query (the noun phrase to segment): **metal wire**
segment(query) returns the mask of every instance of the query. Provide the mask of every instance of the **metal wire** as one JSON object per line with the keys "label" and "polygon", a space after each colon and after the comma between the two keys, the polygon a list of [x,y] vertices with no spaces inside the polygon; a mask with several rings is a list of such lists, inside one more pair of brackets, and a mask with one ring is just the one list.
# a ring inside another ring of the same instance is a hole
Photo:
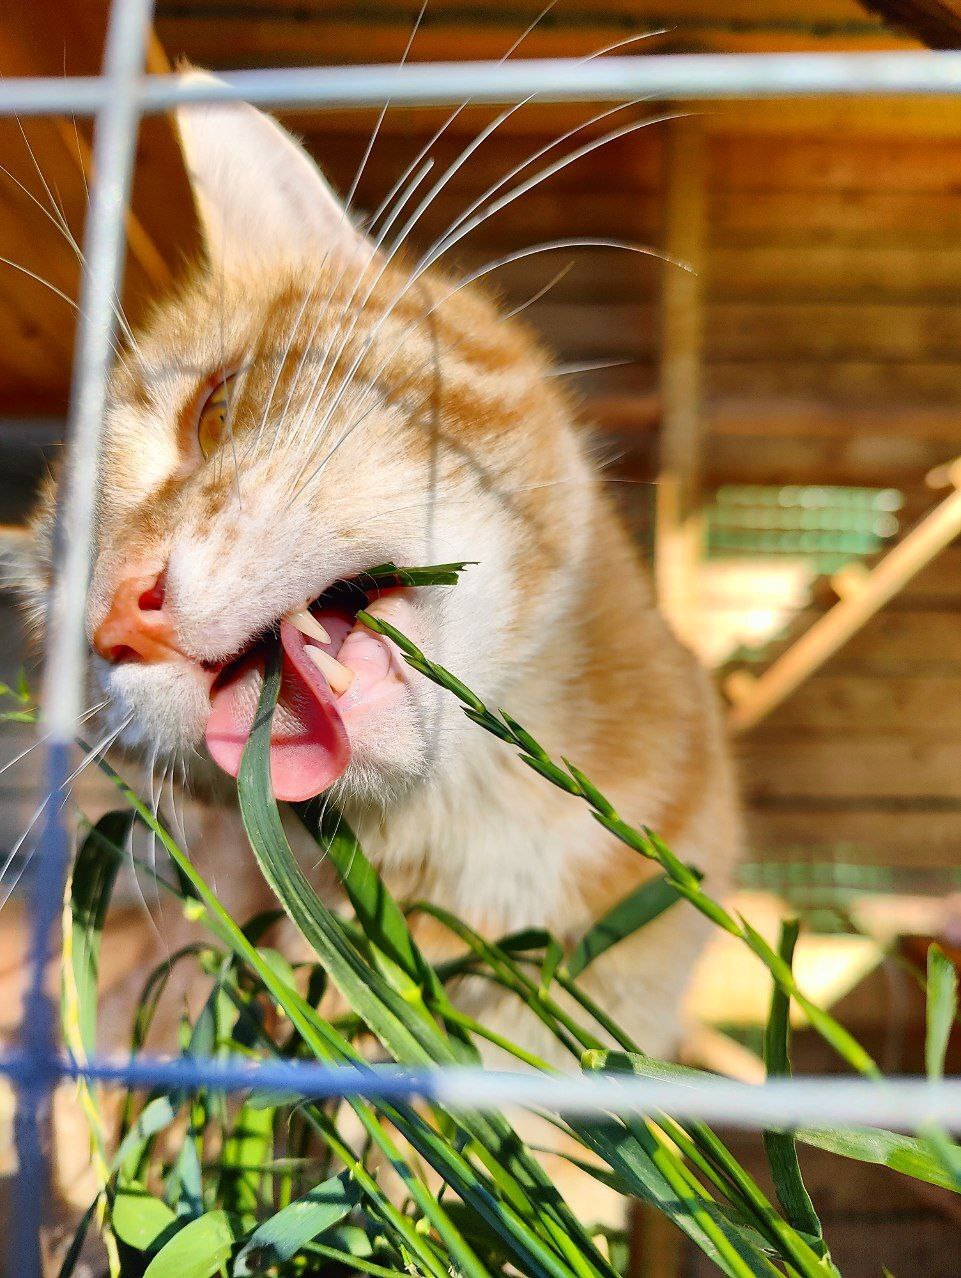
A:
{"label": "metal wire", "polygon": [[[677,1119],[696,1119],[751,1130],[866,1126],[913,1131],[934,1123],[946,1131],[961,1131],[961,1079],[931,1080],[920,1077],[900,1077],[878,1081],[839,1076],[781,1078],[757,1085],[695,1072],[681,1078],[652,1078],[607,1074],[570,1075],[492,1071],[475,1067],[411,1069],[395,1066],[328,1066],[304,1062],[251,1062],[182,1057],[168,1060],[141,1056],[133,1060],[96,1058],[83,1065],[61,1058],[60,1075],[143,1090],[248,1092],[257,1089],[319,1099],[364,1095],[367,1099],[396,1102],[425,1099],[456,1111],[496,1111],[516,1106],[563,1114],[670,1115]],[[0,1058],[0,1072],[16,1080],[31,1076],[32,1063],[16,1054]]]}
{"label": "metal wire", "polygon": [[85,258],[65,460],[54,540],[55,579],[48,610],[42,704],[47,815],[35,858],[32,884],[29,983],[24,1002],[20,1039],[25,1066],[20,1082],[15,1126],[18,1168],[10,1232],[12,1274],[19,1278],[42,1278],[41,1231],[43,1205],[49,1201],[49,1169],[46,1146],[53,1087],[59,1076],[55,1004],[48,986],[70,852],[70,836],[62,803],[70,781],[72,748],[85,684],[84,608],[90,568],[101,433],[106,410],[115,321],[115,299],[119,297],[125,241],[125,212],[130,188],[139,116],[136,89],[143,65],[154,0],[118,0],[111,7],[102,81],[111,91],[96,122],[93,156],[94,182],[85,234]]}
{"label": "metal wire", "polygon": [[16,1203],[11,1219],[11,1275],[41,1278],[40,1225],[48,1173],[42,1129],[55,1083],[78,1076],[130,1087],[248,1089],[256,1085],[311,1096],[363,1095],[387,1100],[425,1097],[455,1108],[499,1108],[516,1103],[564,1112],[673,1114],[754,1128],[859,1123],[914,1129],[929,1121],[961,1131],[961,1080],[780,1080],[757,1088],[721,1079],[699,1082],[605,1077],[494,1073],[472,1069],[426,1071],[196,1060],[93,1060],[81,1068],[57,1051],[54,1005],[45,985],[64,885],[70,842],[58,799],[65,786],[84,673],[83,606],[89,572],[100,434],[105,412],[116,299],[122,274],[123,232],[139,114],[164,110],[179,102],[241,99],[263,105],[327,108],[438,105],[517,102],[533,94],[542,102],[665,99],[775,98],[820,95],[960,94],[961,52],[617,57],[587,62],[571,59],[248,71],[226,74],[218,84],[187,82],[177,76],[142,76],[143,54],[153,0],[113,0],[103,76],[68,79],[10,79],[0,83],[0,115],[96,114],[93,187],[62,504],[58,521],[56,584],[51,604],[44,695],[49,817],[38,853],[33,889],[30,979],[19,1051],[0,1058],[0,1070],[18,1086]]}
{"label": "metal wire", "polygon": [[[135,88],[136,102],[142,113],[162,112],[179,103],[241,99],[258,105],[331,109],[381,106],[388,100],[395,106],[415,107],[518,102],[532,95],[541,103],[625,101],[649,98],[664,100],[761,99],[831,95],[961,95],[961,51],[899,51],[882,53],[734,54],[623,56],[586,60],[570,58],[305,68],[275,68],[221,73],[217,83],[188,82],[178,75],[144,76]],[[0,83],[0,115],[93,114],[108,104],[112,88],[104,77],[68,78],[11,78]]]}

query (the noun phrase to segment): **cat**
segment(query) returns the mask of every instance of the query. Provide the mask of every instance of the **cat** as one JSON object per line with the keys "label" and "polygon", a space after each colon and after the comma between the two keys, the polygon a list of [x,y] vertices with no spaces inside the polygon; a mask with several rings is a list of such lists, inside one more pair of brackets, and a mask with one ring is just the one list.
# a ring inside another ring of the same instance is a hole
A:
{"label": "cat", "polygon": [[[102,450],[95,555],[85,621],[106,725],[122,745],[177,764],[209,800],[202,835],[192,847],[230,906],[255,906],[266,892],[238,822],[233,785],[264,667],[260,638],[279,622],[286,678],[270,758],[277,797],[300,800],[329,790],[396,895],[430,897],[493,937],[520,927],[544,926],[569,943],[655,869],[602,830],[584,804],[533,775],[509,748],[466,720],[455,701],[406,667],[393,644],[355,622],[359,590],[329,594],[373,565],[473,561],[456,586],[389,590],[370,604],[493,706],[503,706],[557,757],[571,758],[634,824],[648,824],[719,893],[727,888],[740,844],[739,808],[720,713],[708,676],[659,616],[635,547],[618,518],[575,408],[535,336],[479,289],[360,231],[307,153],[274,119],[244,103],[181,107],[176,121],[203,235],[204,255],[129,342],[113,374]],[[668,1057],[677,1047],[682,996],[708,925],[687,906],[675,908],[591,965],[584,982],[595,999],[651,1054]],[[35,517],[33,559],[20,570],[21,586],[37,611],[49,586],[54,487],[50,484]],[[553,1060],[557,1052],[532,1023],[503,1002],[482,1012],[497,1028]],[[430,954],[443,949],[439,931],[419,932]]]}

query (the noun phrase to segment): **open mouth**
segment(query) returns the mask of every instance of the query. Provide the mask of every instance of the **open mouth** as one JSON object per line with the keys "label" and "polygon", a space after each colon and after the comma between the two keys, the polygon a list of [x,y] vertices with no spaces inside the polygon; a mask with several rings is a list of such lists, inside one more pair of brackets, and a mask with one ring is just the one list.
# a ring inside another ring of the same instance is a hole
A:
{"label": "open mouth", "polygon": [[403,627],[410,606],[405,589],[393,588],[378,592],[368,603],[368,594],[352,580],[335,585],[310,604],[286,614],[267,632],[257,636],[241,655],[219,671],[211,687],[211,707],[205,734],[207,747],[214,761],[229,775],[236,777],[257,709],[268,649],[279,640],[282,657],[281,693],[272,720],[270,755],[271,775],[275,797],[287,801],[304,801],[326,790],[343,774],[351,758],[350,722],[393,701],[403,689],[402,666],[390,641],[364,627],[355,617],[362,607]]}

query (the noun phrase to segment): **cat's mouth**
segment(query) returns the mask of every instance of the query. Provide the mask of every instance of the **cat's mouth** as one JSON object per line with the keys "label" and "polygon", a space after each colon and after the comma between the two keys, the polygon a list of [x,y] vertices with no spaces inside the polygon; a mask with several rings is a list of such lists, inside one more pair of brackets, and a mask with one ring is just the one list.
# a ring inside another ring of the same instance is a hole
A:
{"label": "cat's mouth", "polygon": [[285,615],[266,631],[254,637],[240,655],[218,670],[211,686],[210,711],[205,734],[209,754],[222,769],[236,778],[257,709],[269,647],[280,643],[282,662],[281,690],[271,727],[270,765],[274,793],[279,800],[304,801],[329,788],[346,771],[351,755],[350,725],[396,700],[404,691],[403,667],[392,643],[358,623],[356,613],[363,607],[407,630],[412,612],[406,589],[388,589],[372,600],[354,583],[347,582],[329,590],[307,606]]}

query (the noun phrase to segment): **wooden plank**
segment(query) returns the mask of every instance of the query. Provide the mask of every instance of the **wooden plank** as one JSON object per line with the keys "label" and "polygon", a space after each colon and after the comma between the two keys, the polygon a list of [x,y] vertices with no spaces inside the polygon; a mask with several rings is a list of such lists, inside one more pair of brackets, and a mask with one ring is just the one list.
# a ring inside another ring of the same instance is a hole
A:
{"label": "wooden plank", "polygon": [[[961,350],[961,305],[849,303],[764,303],[714,302],[705,306],[706,363],[753,365],[770,362],[831,364],[861,362],[902,366],[939,361],[947,363]],[[554,347],[580,358],[653,353],[658,345],[654,314],[649,306],[618,303],[603,306],[554,302],[549,296],[526,314]],[[809,385],[820,385],[816,377]],[[754,368],[745,368],[748,377]]]}
{"label": "wooden plank", "polygon": [[834,731],[797,733],[761,728],[745,737],[739,756],[739,776],[749,803],[815,796],[821,799],[948,800],[961,804],[961,741],[957,737],[935,738],[921,734],[861,732],[852,729],[841,735]]}
{"label": "wooden plank", "polygon": [[949,738],[961,735],[961,670],[960,666],[954,674],[885,675],[859,674],[856,669],[843,673],[820,673],[812,677],[799,691],[771,713],[768,723],[771,730],[885,732],[902,731],[906,734],[922,734],[937,738]]}
{"label": "wooden plank", "polygon": [[[876,617],[850,640],[825,668],[825,673],[871,672],[888,677],[900,674],[955,674],[961,666],[961,614],[953,610],[890,610]],[[797,631],[802,632],[818,614],[806,612],[797,617]]]}
{"label": "wooden plank", "polygon": [[961,545],[956,544],[946,550],[908,585],[900,598],[905,607],[937,609],[961,609]]}
{"label": "wooden plank", "polygon": [[[906,98],[890,97],[868,98],[851,96],[742,101],[716,101],[702,119],[708,135],[815,136],[870,138],[900,137],[942,141],[956,138],[961,130],[961,104],[955,96],[926,95]],[[331,117],[302,107],[288,114],[298,132],[309,132],[332,125],[362,134],[369,133],[378,114],[378,109],[346,109]],[[575,124],[584,105],[572,103],[547,103],[534,101],[503,125],[504,133],[514,132],[522,118],[547,131]],[[447,118],[441,109],[391,107],[384,123],[385,135],[431,133]],[[553,56],[583,56],[608,43],[600,28],[575,51],[569,41],[544,33],[540,39],[541,51],[535,56],[551,56],[550,49],[560,51]],[[473,134],[485,108],[468,106],[448,127],[451,135]],[[644,54],[672,51],[667,33],[636,45]],[[500,46],[492,39],[490,56],[497,59],[511,40],[506,34]],[[210,60],[196,59],[218,67],[226,67],[222,54]],[[446,57],[460,57],[460,49],[455,47]],[[626,38],[623,32],[611,37],[610,43]]]}
{"label": "wooden plank", "polygon": [[844,440],[853,437],[892,437],[897,440],[914,439],[949,444],[961,441],[961,419],[953,406],[916,406],[911,404],[868,407],[855,403],[849,404],[831,403],[816,399],[800,400],[718,399],[711,405],[710,428],[712,433],[731,437],[802,438]]}
{"label": "wooden plank", "polygon": [[740,190],[712,189],[711,224],[715,245],[781,244],[798,250],[834,244],[861,247],[891,245],[955,249],[961,228],[961,191],[928,192],[873,190],[835,191],[814,187],[804,192],[771,190],[753,191],[749,198]]}
{"label": "wooden plank", "polygon": [[734,730],[744,731],[754,727],[811,675],[847,646],[854,637],[878,615],[903,586],[961,533],[961,490],[954,489],[947,496],[876,561],[857,587],[842,591],[837,603],[802,632],[753,683],[735,694],[727,720]]}
{"label": "wooden plank", "polygon": [[953,140],[903,137],[838,139],[834,137],[782,137],[718,135],[711,146],[712,186],[723,191],[782,191],[831,190],[950,193],[957,190],[961,177],[961,151]]}
{"label": "wooden plank", "polygon": [[900,488],[913,484],[920,485],[927,471],[955,455],[958,446],[894,436],[852,435],[845,439],[794,439],[787,437],[741,436],[709,437],[706,446],[705,467],[707,483],[714,486],[731,483],[786,484],[818,484],[827,482],[844,485]]}
{"label": "wooden plank", "polygon": [[751,855],[774,861],[822,860],[848,864],[892,866],[905,871],[920,869],[953,869],[961,867],[961,808],[902,809],[897,805],[879,806],[870,794],[856,807],[821,804],[817,795],[793,805],[784,801],[766,807],[755,802],[746,811],[747,843]]}
{"label": "wooden plank", "polygon": [[[791,21],[800,28],[821,24],[881,26],[879,19],[867,17],[857,0],[727,0],[720,16],[713,0],[671,0],[669,10],[678,23],[717,21],[719,25],[767,26]],[[661,9],[649,0],[639,4],[629,0],[569,0],[561,14],[551,14],[549,25],[563,28],[568,22],[573,28],[596,20],[598,15],[617,15],[618,19],[644,28]],[[281,21],[289,18],[289,0],[208,0],[201,11],[245,22],[264,14]],[[455,8],[445,8],[445,0],[439,0],[434,16],[438,23],[456,18],[467,25],[502,24],[509,27],[515,24],[517,15],[505,10],[492,10],[486,0],[461,0]],[[371,15],[351,0],[306,0],[302,7],[304,20],[367,21]],[[385,16],[407,35],[420,7],[414,0],[400,0],[385,10]],[[157,11],[162,18],[171,6],[160,3]]]}
{"label": "wooden plank", "polygon": [[[955,304],[961,291],[961,250],[955,246],[877,245],[777,245],[755,244],[748,248],[714,247],[707,261],[707,286],[710,298],[717,301],[809,302],[906,302]],[[603,260],[597,266],[604,270]]]}
{"label": "wooden plank", "polygon": [[[809,400],[717,398],[708,407],[709,448],[722,451],[716,455],[737,457],[727,446],[728,441],[748,441],[776,457],[779,441],[785,441],[787,467],[793,462],[793,450],[810,446],[825,463],[823,482],[833,482],[832,449],[854,448],[862,452],[868,465],[873,456],[889,465],[908,460],[916,467],[928,458],[951,456],[961,443],[961,422],[953,405],[935,406],[894,405],[873,407]],[[643,393],[603,394],[592,395],[585,406],[589,418],[606,429],[623,434],[657,429],[660,416],[659,399]],[[939,494],[925,485],[917,494],[917,514],[926,513]],[[819,445],[828,443],[832,448],[825,450]]]}
{"label": "wooden plank", "polygon": [[894,304],[888,305],[858,301],[847,303],[810,303],[784,304],[716,303],[707,307],[708,357],[723,360],[761,360],[770,355],[786,359],[909,361],[947,357],[961,349],[961,305]]}
{"label": "wooden plank", "polygon": [[961,46],[961,10],[942,0],[863,0],[864,7],[884,20],[886,24],[908,35],[933,49],[956,49]]}
{"label": "wooden plank", "polygon": [[[22,132],[14,120],[0,122],[0,164],[7,170],[0,207],[0,239],[4,255],[44,277],[70,297],[77,296],[78,270],[73,250],[52,223],[15,184],[21,181],[44,205],[49,199],[44,184],[53,192],[75,237],[80,240],[87,203],[84,169],[89,160],[88,125],[51,119],[26,121]],[[136,213],[130,224],[133,251],[125,275],[123,301],[132,319],[136,317],[148,295],[171,278],[168,263],[180,263],[195,243],[193,211],[169,121],[159,116],[143,122],[133,195]],[[67,396],[75,315],[67,303],[6,266],[0,274],[0,310],[17,318],[0,328],[6,363],[0,378],[0,396],[5,411],[62,411]],[[71,0],[51,8],[14,0],[0,38],[0,61],[6,75],[92,73],[100,68],[106,8],[102,2],[82,6]]]}
{"label": "wooden plank", "polygon": [[956,97],[936,95],[910,97],[880,97],[870,98],[846,96],[716,103],[705,120],[709,132],[779,136],[819,135],[833,137],[903,137],[951,139],[957,137],[961,123],[961,104]]}
{"label": "wooden plank", "polygon": [[[815,386],[823,400],[844,403],[859,401],[865,405],[880,405],[903,402],[931,405],[961,401],[961,363],[957,360],[916,360],[909,362],[891,362],[854,358],[839,358],[828,362],[811,359],[772,359],[752,361],[715,360],[708,367],[708,392],[715,397],[738,397],[749,395],[805,399]],[[608,387],[619,380],[608,376],[602,384]]]}
{"label": "wooden plank", "polygon": [[[666,165],[665,216],[665,248],[672,258],[690,268],[666,271],[664,277],[660,317],[660,352],[659,381],[661,412],[655,543],[655,581],[660,608],[682,639],[692,639],[697,622],[697,570],[702,544],[700,517],[704,434],[703,369],[705,323],[701,277],[705,253],[706,190],[704,180],[705,138],[697,116],[671,122]],[[639,350],[647,350],[646,337],[633,330]]]}
{"label": "wooden plank", "polygon": [[[876,47],[899,47],[906,42],[848,0],[817,0],[798,7],[766,0],[760,5],[744,0],[725,5],[722,13],[707,0],[673,0],[666,16],[663,8],[631,5],[623,0],[578,0],[547,16],[522,44],[525,56],[583,56],[611,41],[669,26],[668,32],[643,44],[644,51],[665,47],[727,50]],[[251,64],[355,62],[359,46],[370,60],[394,60],[400,57],[416,16],[416,6],[395,6],[386,10],[361,11],[344,0],[327,6],[313,0],[299,7],[297,23],[291,23],[287,7],[267,3],[249,9],[233,0],[227,5],[208,4],[201,8],[158,6],[158,30],[168,48],[214,67]],[[471,0],[462,5],[437,4],[417,33],[413,54],[416,59],[500,57],[524,28],[528,16]],[[225,20],[231,22],[230,41],[224,40]]]}

